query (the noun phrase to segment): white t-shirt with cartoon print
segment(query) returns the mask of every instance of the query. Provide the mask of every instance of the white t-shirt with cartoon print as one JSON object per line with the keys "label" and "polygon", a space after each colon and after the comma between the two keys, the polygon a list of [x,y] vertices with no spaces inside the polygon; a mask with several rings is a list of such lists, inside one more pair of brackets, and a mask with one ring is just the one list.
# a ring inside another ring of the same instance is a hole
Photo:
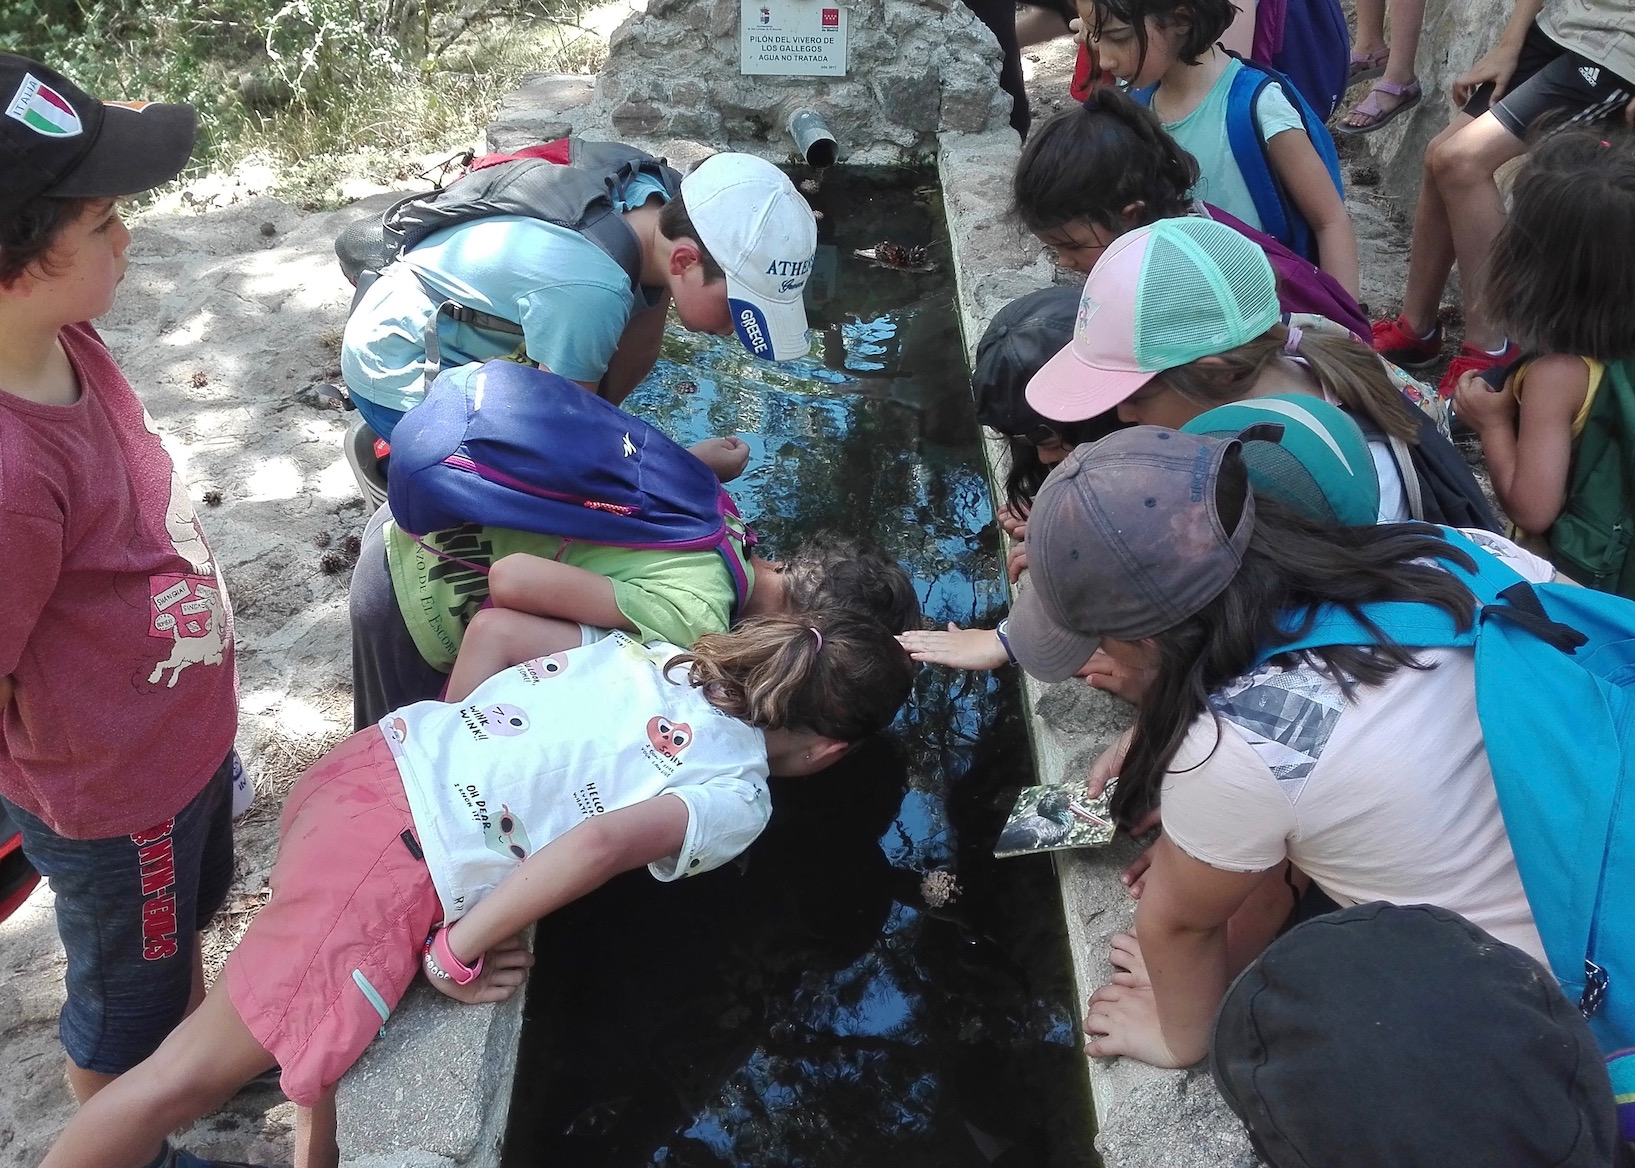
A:
{"label": "white t-shirt with cartoon print", "polygon": [[449,924],[458,919],[530,855],[588,818],[669,793],[688,808],[688,826],[679,854],[648,866],[663,881],[706,872],[738,856],[761,833],[770,817],[767,752],[763,732],[720,711],[688,682],[685,666],[665,674],[664,663],[684,651],[659,641],[645,646],[618,631],[599,641],[513,667],[487,680],[461,704],[425,701],[392,713],[379,723],[396,759],[427,863]]}

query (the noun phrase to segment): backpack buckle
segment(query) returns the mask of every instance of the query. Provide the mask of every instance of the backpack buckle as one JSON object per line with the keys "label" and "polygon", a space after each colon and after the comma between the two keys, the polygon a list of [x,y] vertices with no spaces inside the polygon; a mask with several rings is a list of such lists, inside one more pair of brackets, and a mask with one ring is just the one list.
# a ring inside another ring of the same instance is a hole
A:
{"label": "backpack buckle", "polygon": [[1609,984],[1609,977],[1605,969],[1586,957],[1584,965],[1585,971],[1585,984],[1579,1003],[1580,1012],[1587,1019],[1593,1016],[1605,1002]]}

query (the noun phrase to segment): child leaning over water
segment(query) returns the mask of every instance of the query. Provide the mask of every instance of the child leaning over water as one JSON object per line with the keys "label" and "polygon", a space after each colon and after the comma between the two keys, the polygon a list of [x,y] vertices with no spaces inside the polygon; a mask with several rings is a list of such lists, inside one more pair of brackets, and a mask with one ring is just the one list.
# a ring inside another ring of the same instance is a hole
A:
{"label": "child leaning over water", "polygon": [[[1235,7],[1229,0],[1081,0],[1080,7],[1102,67],[1134,90],[1155,86],[1150,105],[1171,137],[1196,160],[1201,178],[1196,194],[1257,230],[1266,228],[1230,146],[1227,97],[1234,78],[1246,66],[1216,43],[1231,23]],[[1306,131],[1300,113],[1276,83],[1264,87],[1252,110],[1254,135],[1264,144],[1271,174],[1291,205],[1310,225],[1319,264],[1355,299],[1359,286],[1357,242],[1342,197]]]}
{"label": "child leaning over water", "polygon": [[1635,564],[1629,554],[1635,484],[1627,470],[1635,440],[1635,134],[1576,130],[1551,136],[1535,148],[1515,181],[1513,210],[1495,242],[1487,276],[1489,307],[1525,354],[1497,388],[1476,371],[1464,373],[1456,388],[1455,411],[1480,436],[1496,493],[1520,535],[1533,537],[1563,571],[1581,583],[1635,597]]}
{"label": "child leaning over water", "polygon": [[736,857],[761,833],[771,812],[765,778],[814,774],[890,723],[910,691],[914,668],[885,627],[847,612],[749,620],[731,632],[702,637],[689,654],[658,641],[645,647],[620,633],[489,677],[464,703],[417,703],[352,736],[309,769],[286,800],[272,894],[201,1006],[157,1051],[74,1118],[44,1162],[44,1168],[195,1168],[208,1163],[169,1146],[165,1134],[215,1109],[252,1076],[278,1064],[285,1094],[311,1112],[305,1164],[335,1163],[333,1087],[374,1037],[421,967],[440,991],[466,1002],[499,1002],[515,991],[531,961],[517,936],[525,927],[625,871],[646,866],[663,881],[706,872]]}
{"label": "child leaning over water", "polygon": [[1088,274],[1104,250],[1122,234],[1165,218],[1196,216],[1224,223],[1260,246],[1277,275],[1277,293],[1284,312],[1321,315],[1371,344],[1370,323],[1352,293],[1331,275],[1271,236],[1192,193],[1199,183],[1199,163],[1166,132],[1151,108],[1111,86],[1101,86],[1082,105],[1053,115],[1028,138],[1014,175],[1012,214],[1043,243],[1055,250],[1060,266]]}

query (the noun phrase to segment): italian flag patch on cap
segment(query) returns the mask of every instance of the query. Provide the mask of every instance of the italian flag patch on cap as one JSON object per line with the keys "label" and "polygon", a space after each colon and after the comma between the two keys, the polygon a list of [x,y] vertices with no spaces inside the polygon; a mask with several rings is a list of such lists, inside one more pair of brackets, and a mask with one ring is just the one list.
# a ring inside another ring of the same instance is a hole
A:
{"label": "italian flag patch on cap", "polygon": [[52,137],[72,137],[81,134],[83,130],[81,119],[66,99],[32,75],[27,73],[5,113],[40,134]]}

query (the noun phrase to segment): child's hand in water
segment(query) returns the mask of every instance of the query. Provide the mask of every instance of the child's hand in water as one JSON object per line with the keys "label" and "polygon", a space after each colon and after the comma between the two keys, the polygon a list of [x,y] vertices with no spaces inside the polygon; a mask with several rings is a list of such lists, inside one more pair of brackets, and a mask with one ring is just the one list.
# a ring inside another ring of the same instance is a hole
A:
{"label": "child's hand in water", "polygon": [[477,978],[465,985],[427,974],[427,980],[437,989],[449,997],[468,1004],[504,1002],[526,981],[529,969],[534,963],[534,957],[526,948],[521,935],[516,935],[496,944],[484,954],[482,972]]}
{"label": "child's hand in water", "polygon": [[897,639],[914,660],[969,670],[996,669],[1008,663],[1008,657],[997,635],[993,630],[975,629],[961,629],[951,621],[946,631],[926,630],[913,630],[899,635]]}
{"label": "child's hand in water", "polygon": [[710,467],[720,481],[724,483],[731,481],[743,473],[749,459],[750,451],[748,444],[738,437],[728,436],[703,440],[689,448],[690,452]]}
{"label": "child's hand in water", "polygon": [[1459,379],[1453,401],[1455,414],[1459,420],[1478,433],[1506,425],[1514,429],[1518,406],[1515,396],[1507,389],[1496,390],[1475,371],[1468,371]]}

